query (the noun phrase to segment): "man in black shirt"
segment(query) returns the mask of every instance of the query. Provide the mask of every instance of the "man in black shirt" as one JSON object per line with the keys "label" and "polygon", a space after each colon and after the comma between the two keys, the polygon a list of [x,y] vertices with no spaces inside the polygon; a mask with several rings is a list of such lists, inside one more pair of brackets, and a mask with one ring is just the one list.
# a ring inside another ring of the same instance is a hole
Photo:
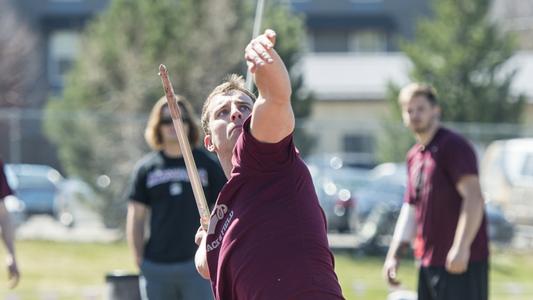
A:
{"label": "man in black shirt", "polygon": [[[200,220],[191,186],[166,100],[163,96],[153,107],[148,122],[145,133],[145,139],[154,151],[148,154],[137,163],[128,192],[129,201],[127,221],[127,235],[129,244],[141,273],[140,287],[143,299],[157,300],[188,299],[213,299],[209,283],[197,274],[193,260],[197,247],[193,240]],[[195,159],[208,204],[213,207],[220,190],[225,183],[226,179],[218,163],[203,152],[195,148],[199,137],[199,130],[193,118],[191,106],[181,97],[177,95],[177,100]],[[150,234],[145,244],[145,225],[150,215]]]}

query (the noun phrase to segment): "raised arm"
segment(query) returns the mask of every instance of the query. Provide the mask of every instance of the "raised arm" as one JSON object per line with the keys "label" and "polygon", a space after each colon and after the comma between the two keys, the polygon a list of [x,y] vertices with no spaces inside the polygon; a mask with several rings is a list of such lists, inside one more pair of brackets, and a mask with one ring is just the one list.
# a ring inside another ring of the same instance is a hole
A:
{"label": "raised arm", "polygon": [[255,83],[259,92],[259,96],[253,108],[251,124],[251,132],[254,137],[261,142],[274,143],[279,142],[294,131],[295,120],[290,101],[292,91],[288,72],[282,60],[274,48],[276,41],[276,34],[273,30],[267,29],[264,33],[251,41],[246,48],[245,53],[245,57],[249,70],[254,76]]}

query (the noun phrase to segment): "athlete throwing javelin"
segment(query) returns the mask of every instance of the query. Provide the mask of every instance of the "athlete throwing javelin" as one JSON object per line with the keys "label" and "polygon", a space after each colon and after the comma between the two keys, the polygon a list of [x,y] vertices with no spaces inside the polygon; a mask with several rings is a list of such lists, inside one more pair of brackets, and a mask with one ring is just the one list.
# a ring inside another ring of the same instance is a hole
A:
{"label": "athlete throwing javelin", "polygon": [[220,193],[206,233],[200,228],[196,236],[199,246],[195,259],[197,268],[202,277],[210,279],[216,300],[259,299],[344,299],[334,269],[334,259],[328,247],[325,217],[319,205],[309,172],[293,143],[295,120],[290,101],[291,89],[289,75],[283,62],[275,50],[276,33],[267,29],[263,34],[251,41],[245,49],[245,58],[259,92],[258,99],[245,88],[243,78],[232,74],[228,80],[215,88],[205,101],[202,114],[202,125],[205,132],[204,145],[210,151],[216,153],[229,180]]}

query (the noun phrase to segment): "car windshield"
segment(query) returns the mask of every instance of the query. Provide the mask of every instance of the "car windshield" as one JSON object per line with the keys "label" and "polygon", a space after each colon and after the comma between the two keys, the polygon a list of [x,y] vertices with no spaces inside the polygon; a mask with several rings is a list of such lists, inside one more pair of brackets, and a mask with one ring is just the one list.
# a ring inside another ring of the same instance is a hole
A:
{"label": "car windshield", "polygon": [[17,180],[17,189],[33,188],[54,189],[58,183],[62,180],[61,174],[56,170],[52,168],[47,166],[35,165],[10,165],[10,168],[16,176]]}

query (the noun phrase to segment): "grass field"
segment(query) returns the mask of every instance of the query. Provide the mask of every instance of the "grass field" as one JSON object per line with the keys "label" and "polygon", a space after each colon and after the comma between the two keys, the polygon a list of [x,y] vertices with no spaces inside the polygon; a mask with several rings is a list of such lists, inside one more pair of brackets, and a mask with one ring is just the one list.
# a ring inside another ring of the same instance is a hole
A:
{"label": "grass field", "polygon": [[[533,253],[527,254],[510,254],[499,251],[493,254],[491,258],[490,273],[489,277],[490,299],[495,300],[529,300],[533,299]],[[346,299],[368,299],[385,300],[387,296],[387,289],[381,276],[381,267],[383,262],[383,258],[373,257],[366,257],[354,258],[348,255],[336,254],[336,270],[340,280]],[[400,267],[399,276],[405,288],[416,291],[416,279],[418,274],[412,260],[405,260]]]}
{"label": "grass field", "polygon": [[[130,254],[125,243],[105,244],[83,244],[36,241],[18,241],[17,247],[22,278],[17,290],[9,291],[5,288],[6,276],[5,270],[0,271],[0,299],[19,300],[38,300],[103,299],[105,288],[104,277],[107,272],[117,269],[128,271],[135,271]],[[533,254],[511,254],[499,252],[492,256],[490,280],[491,300],[533,300]],[[387,289],[381,277],[382,258],[374,257],[353,257],[348,254],[336,253],[336,268],[346,299],[355,299],[382,300],[386,299]],[[412,261],[404,261],[399,272],[407,289],[414,289],[416,272]],[[0,258],[2,262],[5,254],[1,247]]]}

